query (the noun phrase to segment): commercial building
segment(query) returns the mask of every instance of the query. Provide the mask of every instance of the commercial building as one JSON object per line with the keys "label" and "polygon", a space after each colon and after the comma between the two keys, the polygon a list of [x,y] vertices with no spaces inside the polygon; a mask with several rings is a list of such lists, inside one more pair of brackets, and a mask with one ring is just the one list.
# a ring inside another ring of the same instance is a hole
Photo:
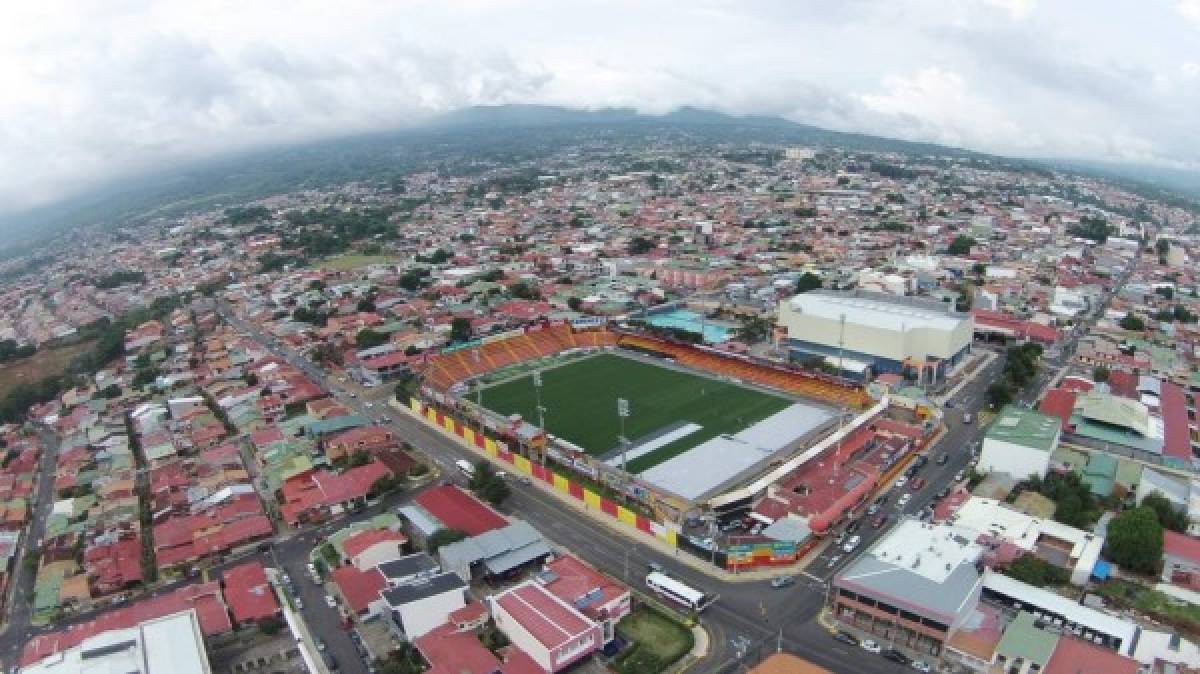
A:
{"label": "commercial building", "polygon": [[976,531],[951,525],[932,525],[913,519],[903,519],[888,533],[833,579],[835,617],[842,622],[914,651],[938,655],[949,635],[971,615],[982,589],[982,579],[977,566],[985,550],[975,541]]}
{"label": "commercial building", "polygon": [[503,528],[493,530],[443,546],[437,552],[442,569],[457,573],[464,581],[469,582],[479,577],[497,578],[507,576],[523,568],[542,562],[553,552],[539,532],[526,522],[516,521]]}
{"label": "commercial building", "polygon": [[207,674],[211,672],[203,640],[203,635],[195,609],[183,611],[141,622],[131,627],[104,631],[88,637],[70,648],[50,654],[40,660],[20,667],[22,674],[91,674],[99,672],[137,672],[141,674]]}
{"label": "commercial building", "polygon": [[569,603],[586,616],[601,625],[604,644],[608,643],[616,636],[615,627],[618,622],[631,612],[632,606],[630,589],[589,566],[574,556],[564,555],[546,564],[542,573],[536,579],[547,590],[563,601]]}
{"label": "commercial building", "polygon": [[1012,405],[1005,407],[988,429],[983,442],[977,468],[981,473],[1003,472],[1019,480],[1035,475],[1044,478],[1049,468],[1051,455],[1058,445],[1062,424],[1060,419]]}
{"label": "commercial building", "polygon": [[951,306],[889,296],[820,292],[809,292],[780,301],[778,323],[786,332],[783,342],[792,360],[820,358],[833,367],[840,367],[847,376],[868,377],[875,374],[913,372],[921,383],[938,382],[969,353],[973,334],[973,319],[968,315],[955,312]]}
{"label": "commercial building", "polygon": [[589,656],[603,645],[602,628],[570,605],[558,598],[534,581],[528,581],[488,599],[492,615],[497,626],[515,646],[529,655],[546,672],[557,672],[580,660]]}

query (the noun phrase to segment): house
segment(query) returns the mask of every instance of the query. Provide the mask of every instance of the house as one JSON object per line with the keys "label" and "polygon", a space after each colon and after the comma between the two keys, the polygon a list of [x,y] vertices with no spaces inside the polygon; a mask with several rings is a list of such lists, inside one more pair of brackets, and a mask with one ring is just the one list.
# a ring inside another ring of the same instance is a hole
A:
{"label": "house", "polygon": [[546,673],[559,672],[572,664],[589,656],[603,645],[602,628],[570,605],[552,594],[535,581],[528,581],[491,597],[488,601],[497,628],[503,632],[513,644],[530,656]]}
{"label": "house", "polygon": [[378,569],[384,576],[389,587],[394,587],[426,577],[440,573],[440,568],[435,559],[422,551],[379,564]]}
{"label": "house", "polygon": [[458,575],[451,572],[443,572],[435,575],[424,577],[381,591],[391,619],[389,625],[401,638],[411,641],[423,636],[431,630],[447,622],[451,614],[466,606],[466,585]]}
{"label": "house", "polygon": [[373,616],[378,614],[382,607],[379,601],[380,593],[386,586],[384,576],[376,569],[361,571],[353,566],[341,566],[331,572],[330,576],[344,605],[355,615],[368,614]]}
{"label": "house", "polygon": [[262,563],[256,560],[228,568],[222,576],[225,589],[225,599],[236,624],[242,625],[274,617],[279,614],[280,607],[273,589],[269,583]]}
{"label": "house", "polygon": [[350,564],[362,571],[377,567],[386,562],[400,559],[403,554],[403,548],[407,541],[407,537],[400,533],[386,529],[369,529],[353,534],[342,542],[343,551]]}
{"label": "house", "polygon": [[380,452],[398,447],[399,443],[394,433],[389,429],[383,426],[364,426],[350,429],[326,436],[321,441],[328,461],[333,462],[360,452],[371,453]]}
{"label": "house", "polygon": [[456,624],[443,624],[414,641],[422,657],[431,665],[425,674],[544,674],[542,668],[526,654],[517,648],[511,646],[500,651],[503,661],[482,645],[479,639],[473,632],[459,629]]}
{"label": "house", "polygon": [[391,476],[390,472],[382,463],[372,462],[338,473],[322,470],[304,472],[286,481],[281,488],[284,503],[280,508],[280,514],[291,527],[305,521],[315,521],[364,505],[368,494],[380,479]]}

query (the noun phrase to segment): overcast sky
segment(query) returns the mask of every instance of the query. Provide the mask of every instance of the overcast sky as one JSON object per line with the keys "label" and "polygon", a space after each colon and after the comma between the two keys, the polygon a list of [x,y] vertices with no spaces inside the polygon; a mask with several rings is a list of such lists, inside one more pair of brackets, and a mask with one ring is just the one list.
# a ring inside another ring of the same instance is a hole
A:
{"label": "overcast sky", "polygon": [[533,102],[586,107],[631,106],[647,112],[664,112],[683,104],[739,113],[777,114],[799,122],[1014,155],[1123,160],[1195,167],[1200,159],[1200,0],[679,0],[522,0],[149,2],[137,0],[7,2],[0,28],[0,213],[52,202],[102,181],[236,149],[412,124],[439,112],[468,105]]}

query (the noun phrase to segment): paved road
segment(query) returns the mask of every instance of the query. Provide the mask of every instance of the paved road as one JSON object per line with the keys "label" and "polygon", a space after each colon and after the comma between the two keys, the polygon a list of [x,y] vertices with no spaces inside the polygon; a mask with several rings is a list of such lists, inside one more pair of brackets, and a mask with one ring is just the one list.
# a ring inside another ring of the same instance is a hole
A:
{"label": "paved road", "polygon": [[35,574],[25,568],[24,554],[38,547],[44,534],[46,522],[53,506],[57,456],[61,444],[57,435],[43,428],[38,433],[43,450],[41,455],[31,523],[13,561],[14,569],[9,586],[10,590],[7,606],[7,621],[0,636],[0,654],[9,665],[14,664],[29,634],[33,599]]}

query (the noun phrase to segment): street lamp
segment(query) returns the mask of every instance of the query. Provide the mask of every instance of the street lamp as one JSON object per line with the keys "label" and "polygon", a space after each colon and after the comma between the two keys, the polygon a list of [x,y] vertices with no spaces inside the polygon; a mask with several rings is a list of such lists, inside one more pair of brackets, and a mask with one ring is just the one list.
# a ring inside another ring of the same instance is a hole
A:
{"label": "street lamp", "polygon": [[618,398],[616,402],[617,414],[619,421],[619,434],[618,439],[621,446],[622,456],[622,471],[627,473],[627,457],[628,441],[625,435],[625,419],[630,416],[630,407],[627,399],[622,398]]}

